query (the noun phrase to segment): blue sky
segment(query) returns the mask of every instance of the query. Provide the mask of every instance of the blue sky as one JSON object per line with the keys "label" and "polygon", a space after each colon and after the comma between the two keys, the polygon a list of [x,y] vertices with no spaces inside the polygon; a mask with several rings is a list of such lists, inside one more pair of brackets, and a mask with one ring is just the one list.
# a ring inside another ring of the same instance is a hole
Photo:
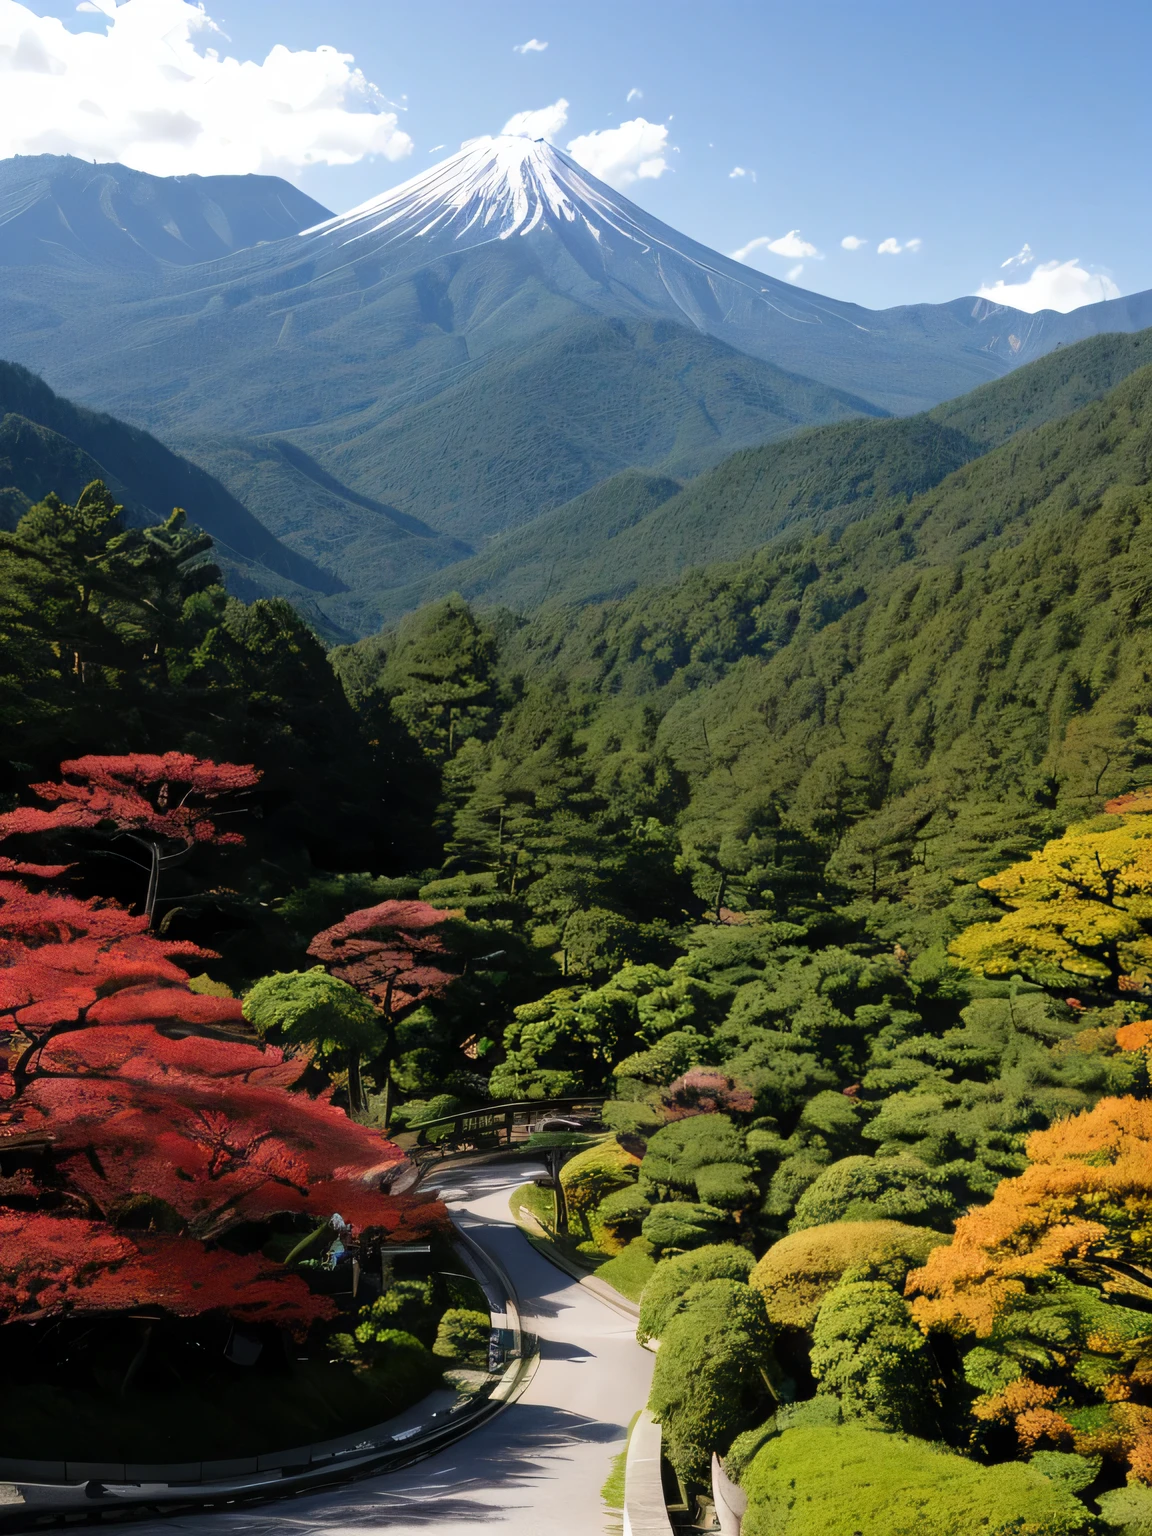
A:
{"label": "blue sky", "polygon": [[[328,131],[318,112],[282,124],[283,145],[259,123],[261,166],[278,170],[339,211],[415,174],[470,137],[499,130],[512,114],[566,102],[566,123],[553,135],[560,145],[642,118],[666,168],[626,182],[627,194],[670,223],[723,252],[749,249],[750,261],[806,287],[873,306],[951,298],[1002,279],[1072,299],[1152,288],[1152,213],[1147,166],[1152,9],[1147,4],[969,0],[962,7],[933,0],[830,0],[685,3],[681,0],[587,0],[579,7],[451,0],[405,7],[363,0],[205,0],[219,33],[197,32],[193,46],[258,66],[277,44],[302,58],[282,64],[306,76],[322,44],[349,54],[380,95],[346,100],[347,108],[375,111],[383,154],[342,147],[351,165],[301,164],[307,154],[323,153]],[[94,106],[91,145],[29,135],[4,88],[3,59],[29,31],[29,17],[61,19],[70,31],[106,35],[115,1],[0,0],[0,153],[60,147],[133,158],[148,170],[244,168],[212,160],[207,132],[189,137],[169,163],[163,145],[113,149]],[[174,21],[185,0],[128,0],[137,26]],[[67,52],[43,34],[49,64],[32,63],[41,84]],[[153,106],[139,120],[159,123],[164,109]],[[865,243],[846,251],[840,242],[851,235]],[[516,53],[529,39],[548,46]]]}

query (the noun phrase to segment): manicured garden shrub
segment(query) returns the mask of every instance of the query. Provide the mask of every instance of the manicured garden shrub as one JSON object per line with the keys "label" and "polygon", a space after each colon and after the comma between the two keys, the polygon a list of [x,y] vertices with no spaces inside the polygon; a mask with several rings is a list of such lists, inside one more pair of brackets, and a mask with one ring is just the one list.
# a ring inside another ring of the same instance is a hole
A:
{"label": "manicured garden shrub", "polygon": [[490,1336],[491,1320],[488,1314],[477,1310],[462,1308],[447,1309],[441,1318],[432,1352],[438,1356],[455,1361],[466,1359],[476,1360],[482,1355],[486,1356]]}
{"label": "manicured garden shrub", "polygon": [[594,1211],[591,1224],[602,1246],[606,1239],[609,1247],[622,1247],[632,1238],[639,1235],[643,1223],[654,1207],[648,1192],[631,1185],[608,1196]]}
{"label": "manicured garden shrub", "polygon": [[660,1109],[643,1099],[632,1100],[614,1099],[605,1103],[603,1110],[603,1122],[611,1129],[624,1136],[648,1136],[662,1128],[666,1122]]}
{"label": "manicured garden shrub", "polygon": [[701,1202],[725,1209],[742,1210],[758,1201],[759,1191],[750,1168],[743,1163],[715,1163],[697,1170],[695,1181],[696,1194]]}
{"label": "manicured garden shrub", "polygon": [[653,1207],[641,1226],[642,1235],[658,1250],[686,1250],[720,1240],[731,1227],[730,1218],[726,1212],[714,1207],[682,1201],[670,1201]]}
{"label": "manicured garden shrub", "polygon": [[823,1299],[813,1330],[811,1366],[820,1394],[837,1397],[847,1417],[874,1417],[887,1427],[930,1436],[937,1418],[931,1382],[931,1362],[926,1338],[913,1323],[907,1305],[895,1289],[885,1281],[862,1281],[844,1278]]}
{"label": "manicured garden shrub", "polygon": [[760,1295],[736,1280],[718,1279],[695,1284],[684,1297],[682,1308],[668,1323],[657,1354],[649,1409],[662,1427],[665,1453],[684,1479],[708,1485],[712,1452],[724,1453],[734,1436],[764,1414],[770,1400],[765,1376],[774,1370],[770,1327]]}
{"label": "manicured garden shrub", "polygon": [[785,1236],[765,1253],[750,1276],[750,1284],[763,1294],[770,1319],[777,1325],[810,1330],[824,1298],[847,1270],[869,1265],[874,1276],[899,1286],[910,1269],[922,1264],[931,1249],[947,1240],[935,1231],[894,1221],[844,1222],[813,1227]]}
{"label": "manicured garden shrub", "polygon": [[578,1153],[565,1164],[561,1171],[561,1180],[570,1211],[585,1218],[611,1194],[632,1187],[636,1180],[640,1165],[640,1158],[627,1151],[613,1139],[593,1145]]}
{"label": "manicured garden shrub", "polygon": [[718,1114],[693,1116],[668,1125],[650,1138],[641,1167],[642,1181],[668,1191],[695,1192],[695,1176],[699,1169],[713,1164],[746,1162],[743,1137],[727,1117]]}
{"label": "manicured garden shrub", "polygon": [[792,1428],[768,1440],[742,1475],[742,1486],[750,1498],[742,1526],[743,1536],[959,1536],[1084,1536],[1094,1528],[1088,1510],[1068,1490],[1021,1462],[985,1467],[937,1445],[848,1422],[840,1426]]}
{"label": "manicured garden shrub", "polygon": [[950,1231],[956,1212],[956,1202],[930,1169],[917,1158],[905,1156],[885,1158],[855,1156],[843,1158],[825,1168],[799,1197],[789,1228],[790,1232],[842,1220],[853,1221],[883,1219],[903,1221]]}
{"label": "manicured garden shrub", "polygon": [[747,1250],[732,1244],[710,1244],[667,1259],[660,1263],[644,1289],[637,1332],[640,1342],[661,1337],[672,1318],[679,1310],[685,1296],[692,1286],[709,1280],[724,1279],[746,1282],[755,1262]]}

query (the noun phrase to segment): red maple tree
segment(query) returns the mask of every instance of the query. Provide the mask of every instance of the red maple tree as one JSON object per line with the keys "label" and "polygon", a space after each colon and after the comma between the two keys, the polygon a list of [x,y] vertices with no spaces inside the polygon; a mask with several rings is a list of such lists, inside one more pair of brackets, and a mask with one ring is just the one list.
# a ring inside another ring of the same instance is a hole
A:
{"label": "red maple tree", "polygon": [[322,962],[331,974],[345,981],[372,1000],[386,1020],[393,1021],[421,1003],[443,994],[455,977],[446,940],[448,925],[462,915],[458,912],[437,909],[422,901],[386,901],[373,907],[352,912],[340,922],[316,935],[307,953]]}
{"label": "red maple tree", "polygon": [[239,1000],[193,994],[175,957],[209,958],[209,952],[147,932],[147,922],[113,903],[31,890],[15,879],[0,880],[0,1057],[8,1056],[0,1086],[0,1322],[77,1310],[108,1311],[147,1303],[184,1316],[213,1311],[304,1327],[333,1309],[289,1269],[217,1245],[228,1230],[301,1215],[322,1223],[338,1212],[353,1227],[379,1236],[423,1237],[443,1219],[442,1207],[423,1198],[388,1193],[406,1159],[381,1133],[348,1120],[323,1094],[313,1099],[298,1086],[309,1062],[247,1039]]}
{"label": "red maple tree", "polygon": [[[0,840],[16,836],[90,831],[114,838],[128,838],[144,847],[148,858],[148,881],[143,910],[150,923],[154,914],[162,871],[186,857],[197,844],[240,845],[244,841],[240,833],[220,831],[209,813],[221,797],[254,787],[261,775],[252,765],[217,763],[178,752],[159,755],[87,756],[61,763],[62,780],[30,786],[41,799],[54,803],[54,810],[24,806],[0,816]],[[25,866],[28,873],[43,873],[47,867]]]}
{"label": "red maple tree", "polygon": [[384,1027],[384,1047],[377,1057],[378,1071],[383,1081],[383,1122],[388,1125],[391,1099],[391,1065],[395,1050],[395,1025],[398,1019],[424,1002],[443,995],[456,977],[447,940],[450,924],[462,916],[458,911],[437,909],[422,901],[388,901],[354,912],[314,937],[307,953],[322,962],[333,976],[340,978],[370,999],[379,1011]]}

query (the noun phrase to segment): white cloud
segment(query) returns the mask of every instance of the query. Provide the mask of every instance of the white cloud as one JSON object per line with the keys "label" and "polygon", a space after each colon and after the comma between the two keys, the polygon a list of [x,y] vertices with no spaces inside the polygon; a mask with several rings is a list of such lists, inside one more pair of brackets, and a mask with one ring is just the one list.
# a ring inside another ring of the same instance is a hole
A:
{"label": "white cloud", "polygon": [[735,166],[729,174],[729,179],[749,178],[754,184],[757,179],[756,172],[740,166]]}
{"label": "white cloud", "polygon": [[634,87],[627,92],[626,103],[630,103],[635,99],[642,99],[644,94],[641,89]]}
{"label": "white cloud", "polygon": [[917,252],[921,247],[923,242],[919,237],[915,237],[906,241],[905,246],[905,251]]}
{"label": "white cloud", "polygon": [[1027,241],[1015,256],[1010,257],[1001,263],[1001,269],[1011,269],[1020,268],[1034,263],[1035,257]]}
{"label": "white cloud", "polygon": [[799,263],[788,271],[786,275],[786,280],[791,283],[795,283],[803,272],[804,268],[803,263]]}
{"label": "white cloud", "polygon": [[107,17],[107,29],[72,33],[56,18],[39,16],[16,0],[0,0],[0,155],[55,153],[125,163],[152,174],[282,172],[313,164],[351,164],[376,153],[394,161],[411,153],[412,141],[377,90],[354,65],[353,57],[330,46],[294,51],[277,43],[262,63],[233,57],[205,44],[219,29],[200,5],[177,0],[84,0],[81,9]]}
{"label": "white cloud", "polygon": [[503,127],[501,133],[532,138],[554,139],[566,125],[569,105],[567,99],[561,98],[554,103],[541,109],[523,111],[512,116]]}
{"label": "white cloud", "polygon": [[999,279],[991,285],[985,284],[977,290],[977,296],[1030,313],[1046,309],[1066,313],[1084,305],[1120,297],[1120,290],[1111,277],[1103,273],[1093,273],[1082,267],[1077,258],[1063,262],[1053,261],[1036,265],[1025,281],[1012,283]]}
{"label": "white cloud", "polygon": [[567,150],[575,160],[602,180],[617,188],[628,186],[638,179],[657,179],[669,169],[666,156],[669,151],[667,126],[649,122],[641,116],[613,128],[593,132],[577,137],[568,143]]}
{"label": "white cloud", "polygon": [[812,244],[801,239],[799,230],[793,230],[774,240],[767,236],[755,238],[745,246],[731,253],[732,259],[742,262],[747,262],[751,256],[761,253],[767,253],[793,259],[804,258],[823,259],[822,253]]}
{"label": "white cloud", "polygon": [[880,242],[877,248],[878,254],[890,254],[897,255],[901,253],[903,248],[895,238],[890,237]]}
{"label": "white cloud", "polygon": [[864,238],[853,235],[848,235],[842,239],[840,243],[842,248],[849,251],[856,251],[867,244]]}
{"label": "white cloud", "polygon": [[429,154],[435,153],[446,148],[446,145],[442,143],[432,147],[428,151]]}
{"label": "white cloud", "polygon": [[533,37],[521,45],[515,45],[513,51],[522,55],[531,53],[544,52],[548,47],[548,42],[539,40]]}

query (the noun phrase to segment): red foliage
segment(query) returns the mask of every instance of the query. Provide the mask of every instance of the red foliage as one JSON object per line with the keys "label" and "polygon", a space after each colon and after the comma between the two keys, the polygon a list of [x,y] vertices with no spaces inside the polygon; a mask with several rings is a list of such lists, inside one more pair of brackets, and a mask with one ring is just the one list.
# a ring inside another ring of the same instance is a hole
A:
{"label": "red foliage", "polygon": [[412,1201],[400,1204],[380,1192],[381,1177],[394,1174],[405,1155],[376,1131],[354,1123],[327,1099],[286,1091],[307,1064],[299,1058],[286,1061],[279,1050],[193,1037],[174,1041],[151,1030],[95,1027],[56,1037],[38,1054],[36,1077],[0,1118],[0,1151],[6,1136],[51,1137],[50,1165],[43,1183],[84,1213],[115,1220],[128,1203],[145,1191],[177,1217],[187,1234],[209,1239],[236,1225],[282,1213],[299,1213],[322,1219],[338,1211],[353,1227],[426,1232],[428,1208]]}
{"label": "red foliage", "polygon": [[147,918],[133,916],[117,904],[53,893],[30,892],[21,882],[4,880],[0,882],[0,1028],[6,1014],[11,1026],[37,1039],[62,1028],[72,1028],[87,1022],[93,1006],[113,1011],[115,996],[125,989],[148,988],[172,996],[167,1005],[154,996],[149,1022],[173,1017],[172,1008],[190,1023],[189,1009],[197,1010],[196,1022],[243,1024],[239,1004],[228,1000],[201,998],[193,1002],[186,988],[187,974],[173,962],[175,957],[210,958],[212,953],[190,943],[159,938],[148,932]]}
{"label": "red foliage", "polygon": [[1143,788],[1117,797],[1107,802],[1104,807],[1105,812],[1113,814],[1146,814],[1152,811],[1152,788]]}
{"label": "red foliage", "polygon": [[238,1255],[184,1238],[117,1231],[101,1223],[41,1214],[0,1211],[0,1251],[5,1256],[0,1276],[0,1315],[9,1320],[31,1321],[62,1314],[121,1312],[147,1305],[186,1317],[220,1309],[241,1320],[281,1322],[299,1332],[313,1321],[333,1316],[336,1309],[328,1299],[312,1294],[303,1280],[256,1256]]}
{"label": "red foliage", "polygon": [[756,1098],[751,1091],[717,1069],[698,1067],[691,1069],[665,1089],[662,1095],[665,1117],[670,1122],[696,1115],[719,1112],[734,1114],[747,1114],[753,1111]]}
{"label": "red foliage", "polygon": [[358,910],[314,937],[307,953],[324,963],[330,973],[345,981],[370,998],[387,1018],[396,1018],[425,1001],[441,995],[456,977],[443,965],[450,955],[445,940],[445,926],[460,916],[460,912],[440,910],[420,901],[387,901],[371,908]]}
{"label": "red foliage", "polygon": [[[187,1315],[222,1308],[239,1317],[261,1316],[303,1326],[329,1311],[292,1272],[211,1246],[227,1229],[288,1214],[323,1221],[337,1212],[355,1228],[421,1238],[443,1220],[443,1207],[419,1196],[390,1196],[386,1187],[405,1165],[403,1154],[380,1133],[351,1121],[323,1095],[315,1099],[296,1087],[308,1059],[212,1032],[244,1029],[240,1001],[192,993],[175,956],[205,956],[196,946],[157,938],[140,919],[111,903],[29,891],[16,881],[0,881],[0,1035],[7,1015],[9,1072],[0,1074],[0,1151],[8,1177],[0,1179],[0,1321],[64,1310],[115,1310],[144,1303]],[[125,1233],[124,1223],[164,1229]]]}
{"label": "red foliage", "polygon": [[196,843],[237,844],[244,840],[236,833],[220,833],[206,812],[220,796],[256,785],[261,774],[251,765],[219,764],[177,752],[162,755],[88,756],[61,763],[62,782],[32,785],[39,798],[56,803],[54,811],[26,806],[0,816],[0,837],[74,829],[101,829],[131,831],[188,847]]}

